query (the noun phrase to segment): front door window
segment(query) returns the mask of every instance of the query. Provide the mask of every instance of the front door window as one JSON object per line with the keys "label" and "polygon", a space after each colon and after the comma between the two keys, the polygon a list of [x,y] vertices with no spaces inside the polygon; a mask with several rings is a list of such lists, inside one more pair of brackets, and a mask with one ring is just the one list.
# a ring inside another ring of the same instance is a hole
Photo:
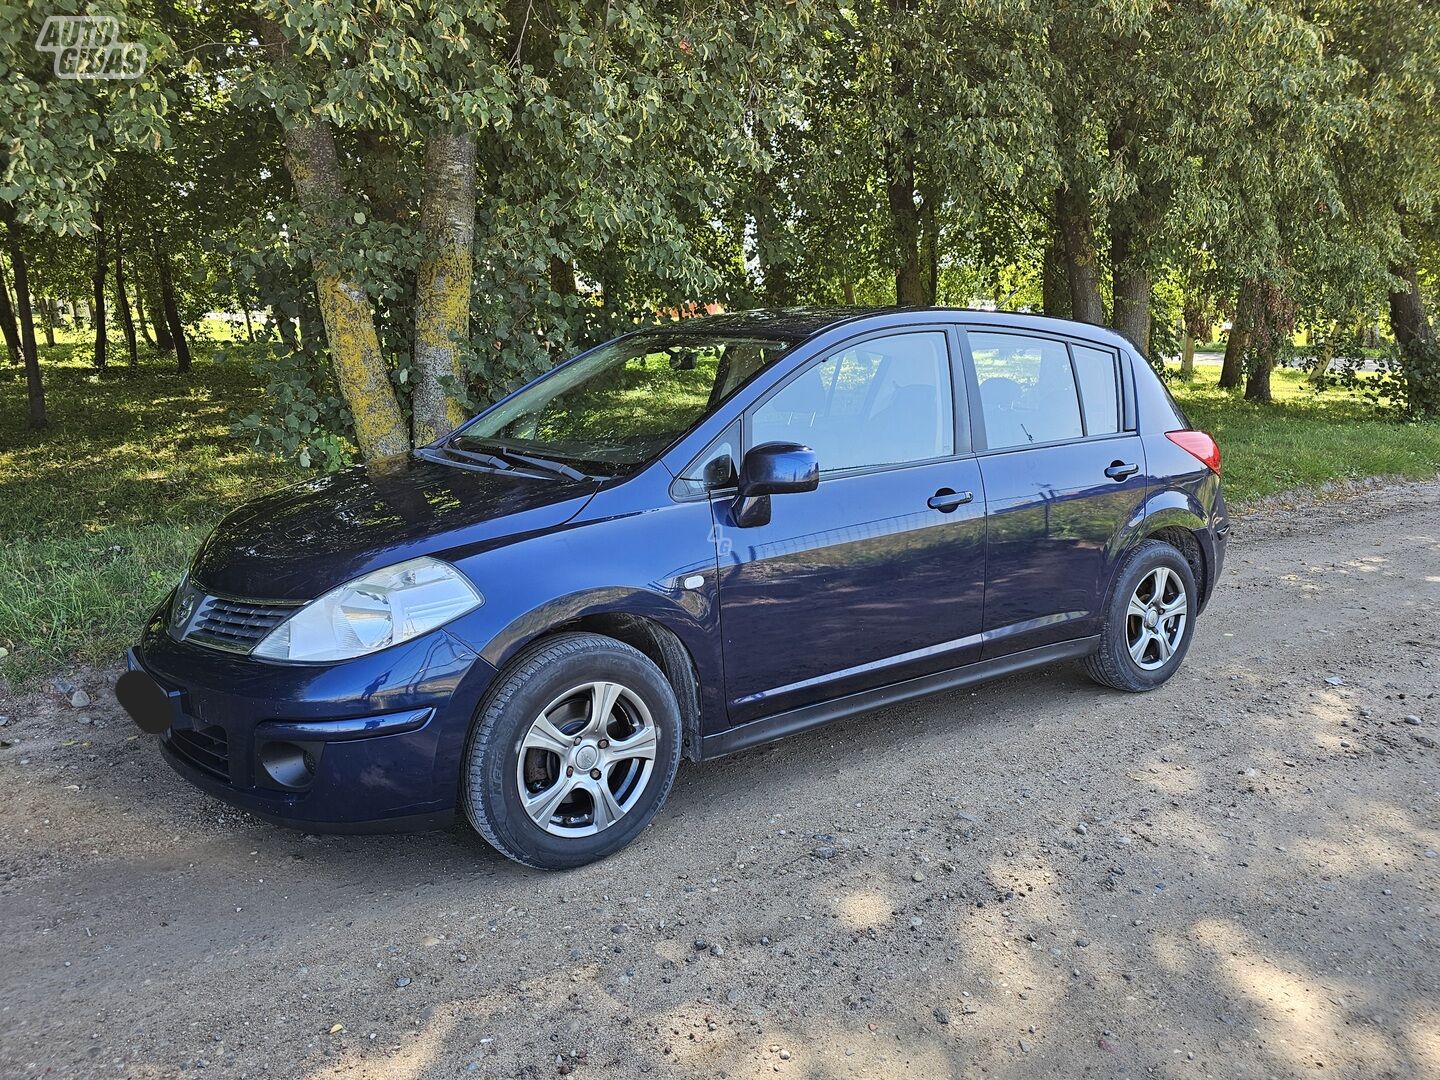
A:
{"label": "front door window", "polygon": [[864,341],[809,367],[755,410],[750,419],[750,446],[775,441],[798,442],[815,450],[822,473],[937,459],[954,453],[953,401],[946,335],[940,330],[896,335]]}

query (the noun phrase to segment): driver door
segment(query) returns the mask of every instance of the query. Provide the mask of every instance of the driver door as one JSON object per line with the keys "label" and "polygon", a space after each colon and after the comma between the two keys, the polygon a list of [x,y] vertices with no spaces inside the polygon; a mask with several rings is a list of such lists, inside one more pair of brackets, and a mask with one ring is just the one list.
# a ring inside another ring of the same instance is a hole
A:
{"label": "driver door", "polygon": [[769,522],[745,529],[736,525],[730,497],[712,500],[720,565],[719,585],[729,717],[732,725],[973,661],[979,656],[985,566],[985,505],[979,470],[970,448],[962,379],[956,378],[957,337],[947,327],[935,326],[869,337],[811,363],[750,410],[743,424],[744,447],[775,441],[799,442],[815,450],[822,476],[815,491],[772,496]]}

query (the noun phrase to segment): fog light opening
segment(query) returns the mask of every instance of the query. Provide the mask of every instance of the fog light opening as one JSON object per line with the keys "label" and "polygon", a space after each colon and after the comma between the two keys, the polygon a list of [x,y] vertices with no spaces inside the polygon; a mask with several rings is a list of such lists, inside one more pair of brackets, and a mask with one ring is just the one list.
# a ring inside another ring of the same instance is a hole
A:
{"label": "fog light opening", "polygon": [[269,780],[282,789],[290,791],[302,791],[308,789],[315,777],[322,748],[322,744],[301,744],[290,742],[273,741],[264,743],[259,749],[258,758],[261,767]]}

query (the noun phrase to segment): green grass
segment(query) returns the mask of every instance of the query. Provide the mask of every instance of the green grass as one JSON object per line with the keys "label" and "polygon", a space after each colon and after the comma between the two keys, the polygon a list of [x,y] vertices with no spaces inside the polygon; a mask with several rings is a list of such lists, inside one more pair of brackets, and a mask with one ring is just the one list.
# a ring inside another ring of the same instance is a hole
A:
{"label": "green grass", "polygon": [[[88,366],[88,350],[71,339],[43,352],[52,428],[41,435],[26,432],[24,385],[13,368],[0,368],[0,618],[0,676],[19,683],[74,664],[116,665],[148,613],[169,589],[211,526],[228,510],[261,492],[299,479],[298,469],[261,455],[229,429],[234,417],[256,407],[263,381],[252,366],[264,347],[227,346],[222,362],[214,345],[197,345],[194,371],[181,378],[167,362],[146,362],[133,374],[121,363],[100,377]],[[1440,470],[1440,425],[1401,424],[1378,418],[1373,406],[1349,391],[1311,392],[1298,372],[1275,372],[1276,404],[1261,407],[1214,389],[1215,369],[1202,369],[1194,383],[1173,383],[1174,392],[1195,423],[1216,435],[1224,450],[1227,493],[1233,502],[1339,478],[1379,475],[1430,477]]]}
{"label": "green grass", "polygon": [[1317,393],[1309,387],[1303,372],[1280,368],[1272,374],[1273,405],[1245,402],[1238,392],[1221,391],[1214,386],[1218,371],[1201,369],[1192,383],[1173,381],[1169,387],[1194,425],[1213,434],[1221,445],[1226,496],[1233,504],[1281,491],[1320,484],[1330,480],[1382,476],[1429,478],[1440,472],[1440,423],[1404,423],[1378,417],[1376,407],[1351,390],[1330,389]]}
{"label": "green grass", "polygon": [[229,429],[235,413],[250,411],[260,400],[262,381],[245,355],[259,350],[231,346],[223,363],[213,358],[214,350],[200,345],[191,375],[181,377],[170,362],[143,363],[135,373],[120,363],[100,377],[84,359],[70,359],[71,344],[44,351],[44,376],[52,427],[40,435],[27,431],[24,384],[8,366],[0,374],[0,588],[0,645],[10,653],[0,663],[0,675],[16,681],[74,663],[113,665],[133,641],[145,616],[169,589],[211,526],[227,511],[256,494],[299,478],[298,470],[259,454]]}

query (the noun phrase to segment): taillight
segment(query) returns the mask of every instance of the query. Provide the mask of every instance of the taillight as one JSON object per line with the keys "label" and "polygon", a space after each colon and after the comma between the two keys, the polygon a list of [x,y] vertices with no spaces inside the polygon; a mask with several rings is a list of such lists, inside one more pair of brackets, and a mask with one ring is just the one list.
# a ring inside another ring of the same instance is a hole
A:
{"label": "taillight", "polygon": [[1221,454],[1219,446],[1212,436],[1202,431],[1194,430],[1178,430],[1165,433],[1167,438],[1196,458],[1217,474],[1221,472]]}

